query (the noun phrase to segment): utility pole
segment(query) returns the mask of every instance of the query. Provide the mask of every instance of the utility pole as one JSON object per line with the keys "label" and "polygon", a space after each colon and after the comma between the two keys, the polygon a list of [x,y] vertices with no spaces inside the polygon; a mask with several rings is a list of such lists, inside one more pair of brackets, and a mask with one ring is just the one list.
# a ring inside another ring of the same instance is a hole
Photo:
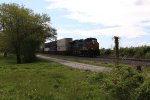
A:
{"label": "utility pole", "polygon": [[115,64],[118,65],[119,63],[119,37],[118,36],[114,36],[115,48],[114,47],[115,51],[115,57],[116,59]]}

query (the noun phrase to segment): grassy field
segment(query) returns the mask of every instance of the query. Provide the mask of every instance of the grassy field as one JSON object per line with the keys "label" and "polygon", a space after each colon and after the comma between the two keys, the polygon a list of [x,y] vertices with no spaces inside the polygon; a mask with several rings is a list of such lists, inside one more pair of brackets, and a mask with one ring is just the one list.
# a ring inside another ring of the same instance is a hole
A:
{"label": "grassy field", "polygon": [[6,58],[0,56],[0,100],[111,100],[109,96],[104,93],[101,88],[101,83],[100,78],[97,77],[97,75],[102,73],[97,73],[89,71],[79,70],[66,67],[57,63],[52,62],[40,61],[35,62],[37,63],[23,64],[16,64],[13,56],[10,56]]}

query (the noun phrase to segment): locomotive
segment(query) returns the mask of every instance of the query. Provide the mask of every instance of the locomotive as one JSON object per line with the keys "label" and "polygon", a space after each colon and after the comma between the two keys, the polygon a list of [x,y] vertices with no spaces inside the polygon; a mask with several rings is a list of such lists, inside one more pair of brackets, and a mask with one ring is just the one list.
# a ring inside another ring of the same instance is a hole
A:
{"label": "locomotive", "polygon": [[66,38],[62,39],[55,41],[47,43],[44,44],[43,51],[45,53],[55,54],[66,55],[81,56],[87,56],[92,57],[99,56],[99,43],[98,43],[96,38],[91,38],[76,40],[72,40],[72,38]]}

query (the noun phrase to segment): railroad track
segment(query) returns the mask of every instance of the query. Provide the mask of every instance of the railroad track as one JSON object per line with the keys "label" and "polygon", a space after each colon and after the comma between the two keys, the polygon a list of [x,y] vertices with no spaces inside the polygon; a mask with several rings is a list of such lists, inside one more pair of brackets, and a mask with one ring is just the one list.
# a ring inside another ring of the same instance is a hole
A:
{"label": "railroad track", "polygon": [[[141,66],[150,67],[150,59],[141,59],[127,58],[120,58],[119,61],[119,63],[124,64],[126,64],[134,66],[141,65]],[[85,59],[87,59],[95,61],[109,62],[111,62],[111,63],[115,62],[116,58],[114,57],[109,58],[103,57],[90,58],[84,57],[86,58],[82,57],[80,58]]]}
{"label": "railroad track", "polygon": [[[127,58],[120,58],[119,61],[119,63],[132,65],[133,66],[142,65],[140,66],[150,67],[150,59],[141,59]],[[103,57],[99,57],[95,58],[90,59],[92,60],[92,59],[96,61],[109,62],[115,62],[116,58],[114,57],[109,58]]]}
{"label": "railroad track", "polygon": [[[120,57],[119,60],[125,60],[136,61],[149,62],[150,62],[150,59],[141,59],[129,58]],[[97,58],[110,59],[117,59],[114,57],[108,57],[110,58],[106,57],[108,58],[104,57],[100,57],[100,56]]]}
{"label": "railroad track", "polygon": [[[124,64],[126,64],[134,66],[139,65],[147,67],[150,67],[150,59],[141,59],[127,58],[120,58],[119,61],[119,63]],[[114,63],[116,58],[114,57],[108,57],[110,58],[106,57],[108,58],[104,57],[99,57],[101,56],[91,58],[89,57],[75,56],[70,56],[56,55],[52,55],[55,56],[62,57],[67,58],[65,57],[70,58],[79,59],[83,60],[87,60],[97,62],[103,62],[110,63],[108,62],[113,63]]]}

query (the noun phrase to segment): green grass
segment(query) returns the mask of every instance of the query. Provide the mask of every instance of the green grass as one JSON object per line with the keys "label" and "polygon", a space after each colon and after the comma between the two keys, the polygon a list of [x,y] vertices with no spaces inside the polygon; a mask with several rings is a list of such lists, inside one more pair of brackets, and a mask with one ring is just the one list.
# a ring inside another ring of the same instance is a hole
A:
{"label": "green grass", "polygon": [[10,57],[5,58],[0,55],[0,100],[108,100],[109,96],[104,93],[101,88],[101,81],[97,78],[93,78],[96,76],[102,73],[97,73],[85,70],[83,70],[73,69],[53,62],[39,61],[35,63],[25,64],[16,64],[13,56],[8,56]]}

